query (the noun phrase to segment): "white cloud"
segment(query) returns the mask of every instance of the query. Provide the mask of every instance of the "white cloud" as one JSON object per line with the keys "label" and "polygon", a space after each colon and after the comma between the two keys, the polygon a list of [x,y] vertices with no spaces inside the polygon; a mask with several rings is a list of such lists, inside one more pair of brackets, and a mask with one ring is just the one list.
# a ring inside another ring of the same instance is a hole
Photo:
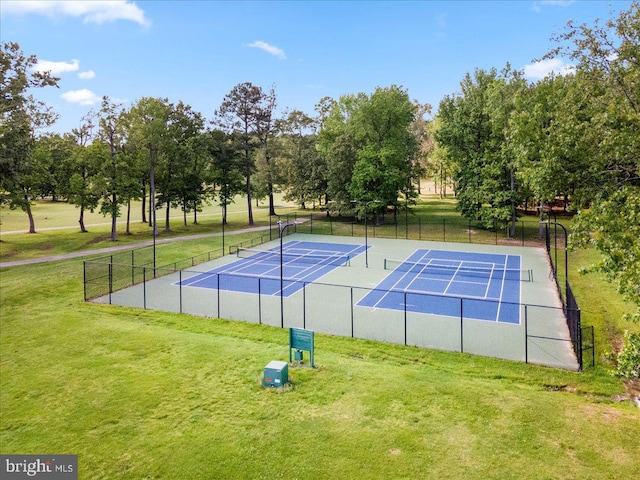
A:
{"label": "white cloud", "polygon": [[148,27],[150,23],[146,17],[144,11],[133,2],[126,0],[67,1],[49,0],[30,1],[18,0],[7,0],[2,2],[3,14],[11,13],[24,14],[37,14],[52,17],[63,16],[80,17],[84,23],[94,23],[99,24],[121,20],[133,21],[144,27]]}
{"label": "white cloud", "polygon": [[532,7],[533,10],[538,13],[542,11],[541,5],[546,6],[552,6],[567,7],[573,4],[575,0],[542,0],[538,1],[534,1]]}
{"label": "white cloud", "polygon": [[91,91],[87,89],[82,89],[80,90],[75,90],[66,92],[61,95],[63,99],[71,103],[76,103],[80,105],[92,105],[100,102],[101,98]]}
{"label": "white cloud", "polygon": [[77,59],[73,59],[70,63],[66,62],[61,62],[42,60],[38,60],[35,69],[40,72],[49,71],[54,75],[67,72],[77,71],[79,68],[79,62]]}
{"label": "white cloud", "polygon": [[78,77],[81,79],[93,79],[95,76],[95,72],[92,70],[87,70],[89,71],[80,72],[78,73]]}
{"label": "white cloud", "polygon": [[260,40],[252,42],[254,43],[247,44],[248,47],[261,49],[261,50],[265,51],[270,54],[278,57],[282,59],[287,58],[283,50],[275,46],[269,44]]}
{"label": "white cloud", "polygon": [[575,69],[574,65],[570,64],[566,64],[560,59],[555,58],[553,59],[544,60],[527,65],[524,68],[524,73],[525,77],[536,80],[542,79],[553,73],[557,75],[564,75],[573,73]]}

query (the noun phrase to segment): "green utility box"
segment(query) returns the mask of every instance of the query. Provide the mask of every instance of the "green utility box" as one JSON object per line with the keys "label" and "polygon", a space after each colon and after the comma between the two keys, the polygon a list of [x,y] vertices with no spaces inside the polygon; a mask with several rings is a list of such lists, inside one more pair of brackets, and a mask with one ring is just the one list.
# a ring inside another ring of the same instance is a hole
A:
{"label": "green utility box", "polygon": [[273,360],[269,362],[269,364],[265,367],[264,372],[263,387],[280,387],[284,385],[288,382],[288,363],[286,362]]}

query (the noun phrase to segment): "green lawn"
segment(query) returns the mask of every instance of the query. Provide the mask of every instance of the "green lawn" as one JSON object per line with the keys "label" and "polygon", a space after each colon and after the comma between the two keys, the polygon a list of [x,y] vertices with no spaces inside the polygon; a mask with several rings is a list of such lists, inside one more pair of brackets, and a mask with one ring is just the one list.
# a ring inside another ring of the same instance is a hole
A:
{"label": "green lawn", "polygon": [[[80,478],[127,479],[294,478],[305,479],[330,478],[412,479],[419,478],[573,478],[577,479],[634,478],[640,461],[640,409],[627,399],[622,381],[610,376],[601,355],[624,327],[618,315],[630,308],[599,276],[570,274],[586,323],[596,325],[598,348],[597,367],[578,373],[472,356],[320,335],[316,335],[316,369],[290,368],[291,384],[280,391],[261,388],[261,371],[270,360],[287,360],[287,330],[235,322],[85,303],[82,299],[82,263],[79,259],[0,269],[0,452],[5,453],[78,453]],[[211,238],[163,246],[165,258],[180,258],[209,249]],[[597,259],[593,251],[571,253],[574,267]],[[66,248],[76,251],[82,235],[66,232]],[[34,236],[2,236],[19,245]]]}

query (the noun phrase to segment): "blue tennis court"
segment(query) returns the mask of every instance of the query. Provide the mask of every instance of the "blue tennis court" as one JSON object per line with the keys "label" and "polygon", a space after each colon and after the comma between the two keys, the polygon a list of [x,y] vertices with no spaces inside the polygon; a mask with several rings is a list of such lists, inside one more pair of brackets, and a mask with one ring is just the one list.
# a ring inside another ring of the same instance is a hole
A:
{"label": "blue tennis court", "polygon": [[290,241],[283,244],[282,255],[279,246],[268,250],[241,249],[237,252],[239,259],[226,265],[186,279],[181,282],[182,286],[213,289],[218,289],[232,291],[268,295],[281,295],[281,283],[280,268],[282,259],[282,295],[287,297],[302,289],[304,284],[314,282],[335,269],[350,265],[351,260],[365,251],[365,247],[360,245],[303,241]]}
{"label": "blue tennis court", "polygon": [[516,324],[520,324],[520,294],[522,281],[532,281],[531,272],[522,270],[520,255],[493,254],[419,249],[403,261],[385,260],[385,268],[393,271],[357,304],[366,307],[387,309],[404,310],[406,302],[407,311],[430,314],[470,318]]}

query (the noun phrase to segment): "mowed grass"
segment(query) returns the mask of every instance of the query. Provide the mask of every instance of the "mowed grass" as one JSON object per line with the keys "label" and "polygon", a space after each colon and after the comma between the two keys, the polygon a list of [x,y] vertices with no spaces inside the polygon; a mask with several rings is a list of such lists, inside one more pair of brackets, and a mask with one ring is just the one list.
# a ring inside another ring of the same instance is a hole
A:
{"label": "mowed grass", "polygon": [[[77,220],[78,210],[73,206],[66,203],[43,200],[34,203],[33,209],[37,234],[20,233],[28,231],[28,217],[23,211],[12,211],[5,207],[0,209],[1,229],[3,233],[0,237],[0,262],[16,261],[110,247],[132,245],[144,242],[152,242],[152,228],[142,221],[138,204],[132,210],[130,226],[130,234],[126,234],[126,222],[119,220],[117,226],[117,239],[115,243],[110,239],[111,227],[110,220],[97,213],[89,214],[85,222],[88,232],[80,233]],[[157,242],[183,236],[205,234],[222,234],[220,206],[207,206],[199,215],[197,224],[193,224],[193,214],[187,215],[187,223],[185,227],[181,213],[177,208],[170,211],[170,231],[166,231],[165,210],[157,211],[158,232]],[[226,230],[248,229],[246,207],[246,203],[242,204],[242,198],[229,207]],[[255,227],[268,227],[270,224],[267,205],[253,206]],[[278,213],[283,215],[297,210],[281,201],[278,205]],[[185,252],[182,257],[191,257],[195,253]]]}
{"label": "mowed grass", "polygon": [[[626,398],[622,382],[610,376],[599,355],[597,367],[578,373],[480,357],[320,335],[316,335],[316,369],[290,368],[291,385],[279,390],[261,388],[262,369],[271,360],[288,360],[288,331],[244,323],[86,303],[82,301],[82,261],[75,260],[0,269],[0,452],[5,453],[78,453],[80,478],[128,479],[271,478],[383,478],[536,478],[633,478],[640,461],[640,410]],[[601,277],[572,275],[572,284],[582,303],[585,323],[609,325],[612,332],[620,330],[614,316],[628,308]],[[163,246],[165,259],[179,259],[210,246],[210,238]],[[587,252],[574,263],[590,263],[594,252]],[[610,334],[600,333],[599,341],[607,342]]]}

